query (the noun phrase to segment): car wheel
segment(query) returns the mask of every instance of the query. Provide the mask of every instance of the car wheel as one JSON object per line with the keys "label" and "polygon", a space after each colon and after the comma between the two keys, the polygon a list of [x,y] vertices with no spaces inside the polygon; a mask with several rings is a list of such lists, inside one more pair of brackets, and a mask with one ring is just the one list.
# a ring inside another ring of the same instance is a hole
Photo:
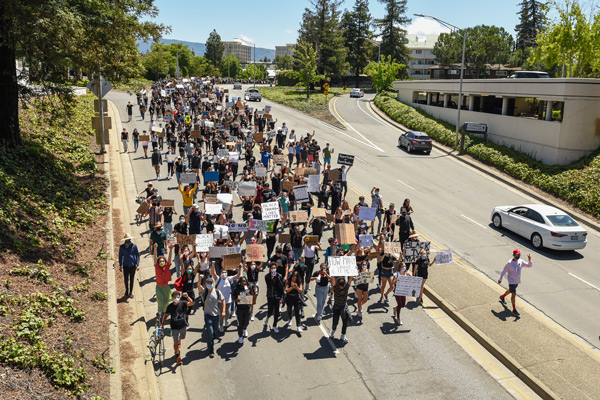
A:
{"label": "car wheel", "polygon": [[495,213],[492,219],[492,220],[494,227],[499,228],[503,227],[502,226],[502,220],[500,215]]}
{"label": "car wheel", "polygon": [[396,146],[401,148],[402,146],[401,140],[399,138],[398,141],[398,146]]}
{"label": "car wheel", "polygon": [[531,242],[534,248],[537,249],[538,249],[542,248],[543,244],[543,242],[542,238],[538,233],[534,233],[531,238]]}
{"label": "car wheel", "polygon": [[413,151],[412,145],[410,144],[408,144],[407,148],[407,152],[409,152],[409,153]]}

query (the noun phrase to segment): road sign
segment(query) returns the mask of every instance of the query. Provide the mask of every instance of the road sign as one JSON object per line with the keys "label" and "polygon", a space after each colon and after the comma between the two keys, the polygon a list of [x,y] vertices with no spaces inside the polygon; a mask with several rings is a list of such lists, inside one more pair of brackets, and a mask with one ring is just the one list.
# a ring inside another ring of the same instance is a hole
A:
{"label": "road sign", "polygon": [[473,133],[483,133],[483,134],[487,133],[487,124],[474,122],[465,122],[463,126],[463,128],[466,132]]}
{"label": "road sign", "polygon": [[326,90],[331,86],[327,83],[324,83],[322,87]]}
{"label": "road sign", "polygon": [[345,90],[347,89],[347,86],[345,85],[343,85],[342,89]]}
{"label": "road sign", "polygon": [[101,78],[100,83],[100,93],[97,92],[97,83],[96,79],[93,79],[88,83],[87,88],[94,93],[97,97],[102,98],[113,88],[112,84],[103,78]]}
{"label": "road sign", "polygon": [[[100,105],[99,100],[95,99],[94,102],[94,110],[96,113],[100,113]],[[106,113],[108,112],[107,100],[102,100],[103,106],[103,112]]]}
{"label": "road sign", "polygon": [[324,95],[328,95],[328,91],[326,88],[324,91]]}

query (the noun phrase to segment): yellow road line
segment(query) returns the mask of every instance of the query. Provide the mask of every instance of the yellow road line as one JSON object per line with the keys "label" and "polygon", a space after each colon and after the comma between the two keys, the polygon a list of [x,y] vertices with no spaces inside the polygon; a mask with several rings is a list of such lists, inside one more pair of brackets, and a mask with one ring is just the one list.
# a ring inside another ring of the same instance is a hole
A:
{"label": "yellow road line", "polygon": [[338,118],[342,121],[344,125],[345,125],[349,124],[345,120],[339,113],[337,110],[336,105],[336,103],[339,98],[339,97],[336,96],[332,102],[332,106],[334,111]]}

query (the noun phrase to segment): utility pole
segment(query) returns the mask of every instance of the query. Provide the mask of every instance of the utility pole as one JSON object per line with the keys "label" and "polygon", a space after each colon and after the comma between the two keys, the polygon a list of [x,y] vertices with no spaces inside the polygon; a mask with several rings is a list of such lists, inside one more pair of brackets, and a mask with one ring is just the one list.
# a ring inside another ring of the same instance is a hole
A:
{"label": "utility pole", "polygon": [[105,141],[104,116],[103,101],[101,93],[101,83],[102,79],[103,79],[101,74],[99,74],[99,76],[96,82],[96,89],[98,94],[99,92],[99,106],[100,118],[101,138],[102,136],[101,142],[101,146],[100,153],[103,154],[105,153]]}
{"label": "utility pole", "polygon": [[254,69],[253,67],[254,73],[254,81],[253,86],[256,87],[256,45],[254,42],[254,55],[253,53],[254,59]]}

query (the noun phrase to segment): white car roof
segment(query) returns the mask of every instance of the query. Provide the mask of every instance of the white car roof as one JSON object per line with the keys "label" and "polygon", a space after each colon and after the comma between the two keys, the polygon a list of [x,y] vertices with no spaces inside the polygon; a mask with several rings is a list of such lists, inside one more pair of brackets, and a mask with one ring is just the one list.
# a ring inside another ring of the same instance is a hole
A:
{"label": "white car roof", "polygon": [[546,215],[567,215],[566,213],[559,209],[555,207],[547,205],[541,204],[527,204],[521,206],[526,207],[538,212],[541,214]]}

